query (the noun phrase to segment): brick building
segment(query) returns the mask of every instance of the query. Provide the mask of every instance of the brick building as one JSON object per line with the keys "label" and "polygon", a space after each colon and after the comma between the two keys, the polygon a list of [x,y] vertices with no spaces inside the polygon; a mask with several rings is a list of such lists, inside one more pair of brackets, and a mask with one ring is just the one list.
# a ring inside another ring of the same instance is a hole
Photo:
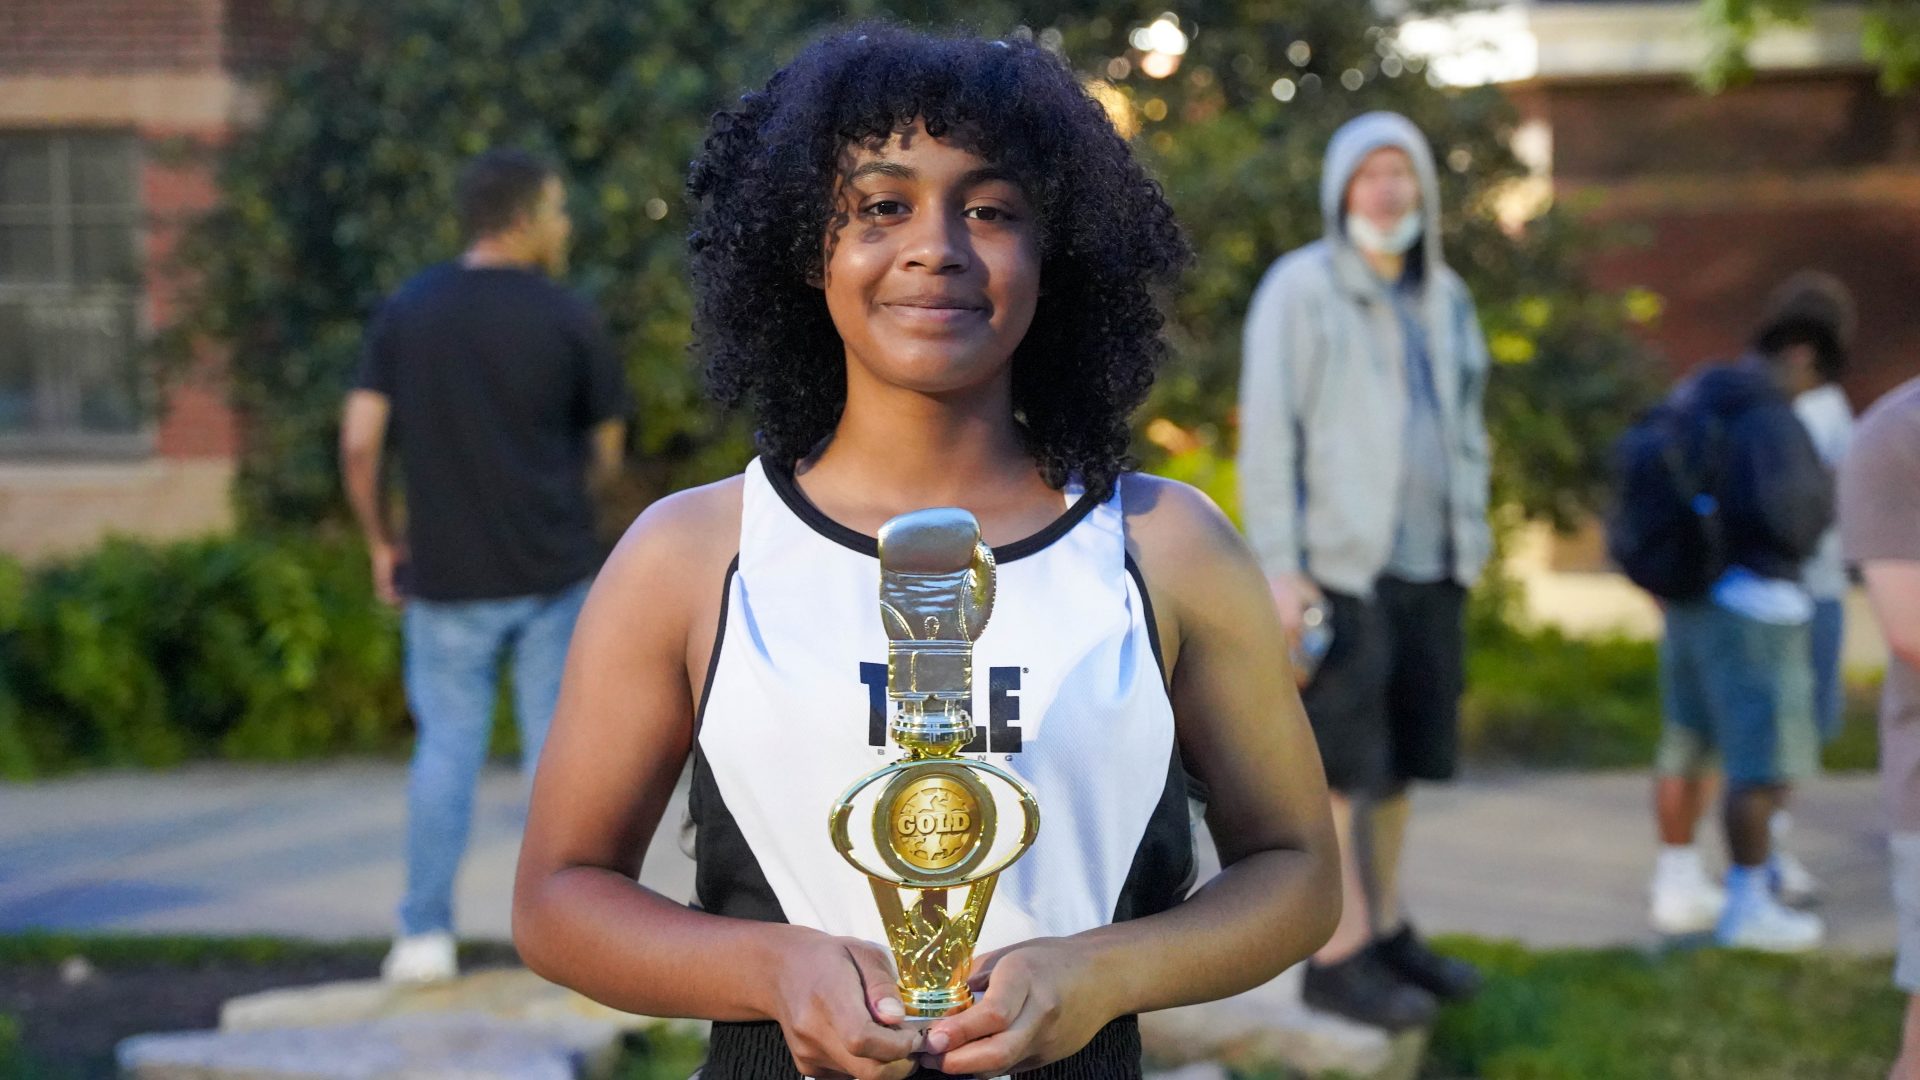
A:
{"label": "brick building", "polygon": [[[1810,267],[1831,271],[1849,285],[1860,305],[1860,338],[1846,388],[1857,411],[1920,370],[1920,319],[1909,299],[1920,276],[1920,93],[1889,98],[1861,54],[1861,9],[1854,4],[1821,4],[1806,25],[1763,32],[1749,53],[1757,71],[1751,83],[1711,96],[1694,83],[1709,50],[1695,1],[1539,0],[1489,6],[1462,18],[1410,28],[1411,45],[1434,55],[1433,70],[1445,82],[1502,84],[1525,119],[1515,146],[1556,200],[1574,200],[1602,220],[1626,227],[1634,242],[1603,254],[1595,268],[1599,285],[1650,288],[1666,306],[1647,334],[1675,374],[1704,360],[1729,357],[1743,348],[1769,289],[1795,270]],[[1597,529],[1568,538],[1531,530],[1515,555],[1534,616],[1580,629],[1620,627],[1651,634],[1660,622],[1650,602],[1606,568]],[[1878,663],[1878,639],[1862,609],[1848,617],[1852,662]]]}
{"label": "brick building", "polygon": [[1510,89],[1523,113],[1551,133],[1551,180],[1558,196],[1590,200],[1601,218],[1634,226],[1641,243],[1609,253],[1597,267],[1601,284],[1649,286],[1667,302],[1652,338],[1676,369],[1739,349],[1769,288],[1802,266],[1828,270],[1848,283],[1861,307],[1860,347],[1846,385],[1857,409],[1920,370],[1920,321],[1910,303],[1920,272],[1920,94],[1886,96],[1860,57],[1859,11],[1842,5],[1823,12],[1811,25],[1757,46],[1758,74],[1750,85],[1706,96],[1691,83],[1698,62],[1694,4],[1590,3],[1542,4],[1535,21],[1543,69]]}
{"label": "brick building", "polygon": [[183,223],[215,197],[209,169],[180,148],[216,146],[249,110],[243,75],[273,54],[274,26],[269,0],[0,0],[0,552],[34,559],[84,547],[113,531],[176,537],[223,527],[229,519],[227,491],[237,433],[211,363],[207,373],[152,403],[145,340],[169,318],[178,279],[168,263]]}
{"label": "brick building", "polygon": [[1500,82],[1526,120],[1515,145],[1560,200],[1576,200],[1602,220],[1626,226],[1637,242],[1605,254],[1596,268],[1602,286],[1647,286],[1667,303],[1650,337],[1676,371],[1739,350],[1770,287],[1798,268],[1815,267],[1835,273],[1853,289],[1861,307],[1861,347],[1846,385],[1857,409],[1920,368],[1920,324],[1906,305],[1920,266],[1920,93],[1888,97],[1863,56],[1860,4],[1819,3],[1806,25],[1765,30],[1749,50],[1757,73],[1750,84],[1708,96],[1694,83],[1710,49],[1696,0],[1537,0],[1487,5],[1462,17],[1415,25],[1403,37],[1414,48],[1434,54],[1433,69],[1443,82]]}

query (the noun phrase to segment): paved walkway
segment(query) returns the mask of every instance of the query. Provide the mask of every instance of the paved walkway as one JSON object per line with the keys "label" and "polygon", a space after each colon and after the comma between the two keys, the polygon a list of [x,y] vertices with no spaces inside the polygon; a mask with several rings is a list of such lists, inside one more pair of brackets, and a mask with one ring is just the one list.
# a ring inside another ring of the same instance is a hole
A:
{"label": "paved walkway", "polygon": [[[328,939],[386,936],[402,880],[403,767],[385,762],[311,767],[201,766],[163,774],[100,774],[27,785],[0,785],[0,933],[35,928],[223,934],[260,933]],[[1480,776],[1451,787],[1419,790],[1406,872],[1411,908],[1425,930],[1518,939],[1536,947],[1653,943],[1644,921],[1643,887],[1653,854],[1643,775],[1513,773]],[[1836,948],[1889,953],[1894,937],[1878,799],[1870,777],[1825,778],[1797,798],[1794,848],[1830,888],[1824,909]],[[465,935],[505,939],[509,933],[508,900],[522,812],[520,781],[511,771],[489,770],[480,793],[472,847],[460,883],[457,908]],[[642,881],[678,899],[690,895],[693,869],[670,827],[652,845]],[[669,825],[681,819],[684,790],[669,812]]]}

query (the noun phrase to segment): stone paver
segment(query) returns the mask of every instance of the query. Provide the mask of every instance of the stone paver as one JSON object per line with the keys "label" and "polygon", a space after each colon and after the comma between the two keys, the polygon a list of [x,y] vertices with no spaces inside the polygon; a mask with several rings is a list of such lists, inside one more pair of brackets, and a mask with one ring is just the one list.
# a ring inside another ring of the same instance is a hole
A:
{"label": "stone paver", "polygon": [[[1419,789],[1404,873],[1411,913],[1425,929],[1518,940],[1532,946],[1653,946],[1659,941],[1646,924],[1646,887],[1657,845],[1652,831],[1650,780],[1639,773],[1526,774],[1481,777],[1458,785]],[[1883,815],[1876,781],[1869,775],[1816,779],[1794,795],[1792,848],[1825,884],[1828,892],[1818,909],[1828,922],[1830,947],[1853,953],[1891,953],[1895,936]],[[1701,831],[1709,867],[1725,868],[1724,848],[1717,823]]]}
{"label": "stone paver", "polygon": [[239,1032],[196,1032],[140,1036],[122,1042],[116,1055],[125,1080],[566,1080],[607,1071],[619,1048],[592,1022],[531,1024],[510,1022],[479,1013],[396,1017],[372,1022],[325,1027],[278,1028]]}
{"label": "stone paver", "polygon": [[478,970],[451,981],[422,985],[393,985],[376,980],[357,980],[265,991],[226,1001],[220,1013],[220,1028],[228,1032],[365,1023],[398,1016],[441,1014],[469,1014],[534,1025],[560,1024],[570,1031],[588,1032],[596,1025],[608,1042],[627,1032],[651,1029],[657,1025],[688,1027],[704,1036],[706,1024],[689,1020],[658,1020],[617,1011],[546,981],[522,967]]}
{"label": "stone paver", "polygon": [[[308,767],[199,766],[161,774],[111,772],[25,785],[0,785],[0,933],[31,928],[232,934],[263,933],[331,940],[387,935],[402,882],[403,766],[370,762]],[[1642,895],[1654,852],[1646,778],[1638,773],[1574,774],[1511,773],[1478,776],[1452,786],[1419,788],[1405,877],[1412,912],[1425,930],[1513,938],[1537,946],[1651,945]],[[1822,778],[1798,794],[1794,848],[1830,888],[1824,908],[1835,947],[1860,952],[1890,952],[1894,935],[1879,803],[1871,777]],[[521,781],[511,770],[494,769],[482,780],[471,847],[456,900],[464,934],[503,940],[509,933],[508,900],[523,812]],[[678,900],[691,896],[692,865],[679,842],[684,790],[648,854],[641,880]]]}

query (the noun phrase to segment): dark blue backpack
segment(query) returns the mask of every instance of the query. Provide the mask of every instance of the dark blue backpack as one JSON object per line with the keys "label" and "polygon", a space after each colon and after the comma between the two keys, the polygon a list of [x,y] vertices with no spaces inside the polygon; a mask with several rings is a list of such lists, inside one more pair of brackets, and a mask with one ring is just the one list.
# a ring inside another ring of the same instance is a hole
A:
{"label": "dark blue backpack", "polygon": [[1621,436],[1614,450],[1616,504],[1605,525],[1608,555],[1633,582],[1661,599],[1684,601],[1703,597],[1727,567],[1727,552],[1718,489],[1725,471],[1725,430],[1715,417],[1686,408],[1670,399],[1648,410]]}
{"label": "dark blue backpack", "polygon": [[1771,576],[1797,578],[1799,564],[1811,555],[1833,518],[1832,478],[1788,402],[1765,377],[1735,364],[1708,368],[1638,419],[1616,444],[1614,463],[1617,500],[1607,523],[1608,554],[1631,580],[1663,600],[1684,601],[1702,598],[1728,567],[1736,562]]}

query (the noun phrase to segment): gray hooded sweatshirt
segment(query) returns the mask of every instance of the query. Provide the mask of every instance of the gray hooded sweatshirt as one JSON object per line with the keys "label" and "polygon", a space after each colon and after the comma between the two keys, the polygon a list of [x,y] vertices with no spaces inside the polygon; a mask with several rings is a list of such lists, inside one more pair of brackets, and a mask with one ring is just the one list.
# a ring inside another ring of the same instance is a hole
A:
{"label": "gray hooded sweatshirt", "polygon": [[1395,113],[1375,112],[1358,117],[1339,129],[1328,147],[1321,185],[1325,238],[1285,255],[1268,270],[1253,295],[1244,331],[1238,469],[1242,517],[1248,538],[1268,575],[1303,572],[1329,590],[1366,597],[1390,562],[1400,530],[1410,400],[1406,342],[1393,294],[1345,236],[1342,204],[1351,178],[1366,155],[1385,146],[1407,152],[1418,173],[1425,228],[1409,258],[1422,260],[1421,285],[1401,302],[1422,325],[1441,444],[1447,451],[1440,532],[1451,579],[1464,586],[1475,582],[1491,550],[1488,510],[1489,447],[1482,413],[1488,353],[1467,288],[1442,258],[1437,177],[1429,145],[1413,123]]}

